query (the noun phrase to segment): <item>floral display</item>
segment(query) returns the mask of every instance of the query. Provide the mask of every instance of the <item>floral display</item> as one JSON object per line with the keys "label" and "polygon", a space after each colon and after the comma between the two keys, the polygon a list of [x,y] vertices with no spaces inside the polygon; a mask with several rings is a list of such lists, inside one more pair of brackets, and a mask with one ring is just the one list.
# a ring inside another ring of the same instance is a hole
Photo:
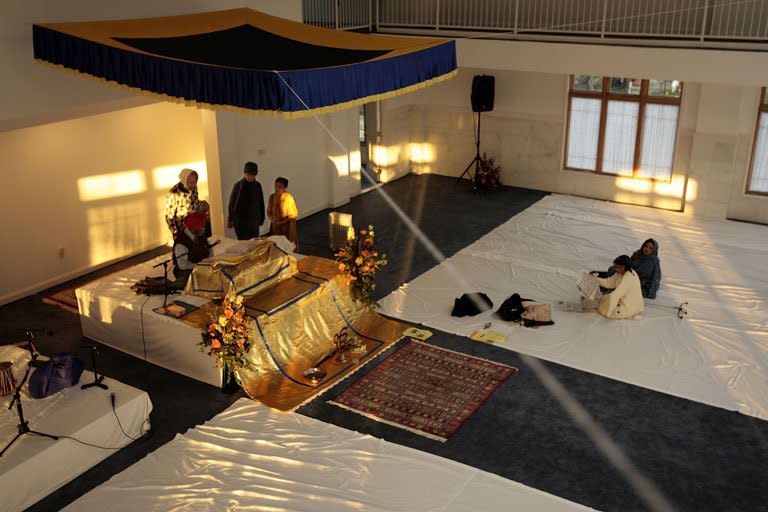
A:
{"label": "floral display", "polygon": [[246,357],[251,345],[249,333],[252,321],[246,314],[242,296],[230,292],[224,298],[218,315],[213,317],[208,329],[202,333],[201,350],[216,358],[218,367],[225,369],[228,376],[236,375],[237,370],[251,367],[251,362]]}
{"label": "floral display", "polygon": [[336,253],[336,259],[339,264],[339,271],[343,273],[350,288],[353,299],[374,307],[379,306],[372,298],[375,287],[375,272],[388,263],[386,255],[380,255],[375,246],[375,234],[373,226],[369,225],[367,229],[360,229],[357,237],[352,238],[346,242],[345,246]]}
{"label": "floral display", "polygon": [[502,186],[500,178],[501,170],[500,166],[496,165],[494,157],[487,157],[485,153],[483,153],[483,157],[479,162],[474,179],[474,189],[495,190]]}

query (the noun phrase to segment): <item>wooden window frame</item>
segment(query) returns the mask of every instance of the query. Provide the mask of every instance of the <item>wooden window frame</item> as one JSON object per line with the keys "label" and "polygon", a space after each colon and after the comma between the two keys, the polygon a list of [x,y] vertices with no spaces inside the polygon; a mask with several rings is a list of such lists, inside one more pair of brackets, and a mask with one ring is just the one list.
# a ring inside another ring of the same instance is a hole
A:
{"label": "wooden window frame", "polygon": [[[673,145],[673,158],[676,151],[677,135],[679,124],[679,116],[684,84],[680,82],[680,95],[676,98],[653,96],[648,95],[650,79],[641,79],[640,93],[636,95],[615,93],[610,92],[610,81],[612,77],[602,77],[602,91],[580,91],[574,90],[574,76],[572,73],[569,77],[569,91],[566,123],[565,146],[565,152],[563,162],[563,168],[570,171],[587,172],[601,175],[664,182],[669,183],[672,178],[672,169],[668,178],[659,178],[638,176],[640,160],[642,151],[642,135],[646,105],[653,104],[676,105],[678,109],[678,114]],[[633,160],[633,170],[631,176],[621,174],[602,172],[608,101],[638,102],[638,117]],[[595,170],[569,167],[568,162],[569,135],[572,101],[574,97],[601,99],[601,105]]]}
{"label": "wooden window frame", "polygon": [[759,132],[760,122],[760,118],[762,114],[768,115],[768,100],[766,100],[766,87],[762,87],[760,93],[760,102],[757,113],[750,160],[745,193],[752,195],[768,196],[768,191],[754,191],[750,190],[752,178],[754,161],[756,149],[757,139]]}

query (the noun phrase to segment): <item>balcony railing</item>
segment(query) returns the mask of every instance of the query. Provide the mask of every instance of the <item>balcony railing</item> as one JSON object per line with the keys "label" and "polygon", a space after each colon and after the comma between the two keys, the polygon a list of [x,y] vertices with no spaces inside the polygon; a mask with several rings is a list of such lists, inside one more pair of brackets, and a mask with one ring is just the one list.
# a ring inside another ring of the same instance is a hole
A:
{"label": "balcony railing", "polygon": [[661,44],[670,46],[739,47],[758,49],[768,49],[768,0],[303,0],[305,22],[330,28],[349,29],[369,29],[379,32],[402,32],[453,35],[471,35],[494,38],[556,40],[590,39],[608,43],[637,42],[641,44]]}

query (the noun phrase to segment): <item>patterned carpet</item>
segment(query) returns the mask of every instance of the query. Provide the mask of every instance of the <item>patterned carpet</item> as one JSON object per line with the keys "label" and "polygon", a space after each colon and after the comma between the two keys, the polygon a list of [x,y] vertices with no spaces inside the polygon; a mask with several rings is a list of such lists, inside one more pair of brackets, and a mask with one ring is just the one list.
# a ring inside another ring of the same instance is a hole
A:
{"label": "patterned carpet", "polygon": [[412,340],[387,358],[331,402],[336,405],[378,421],[399,427],[432,439],[444,442],[482,405],[505,380],[516,372],[516,368]]}

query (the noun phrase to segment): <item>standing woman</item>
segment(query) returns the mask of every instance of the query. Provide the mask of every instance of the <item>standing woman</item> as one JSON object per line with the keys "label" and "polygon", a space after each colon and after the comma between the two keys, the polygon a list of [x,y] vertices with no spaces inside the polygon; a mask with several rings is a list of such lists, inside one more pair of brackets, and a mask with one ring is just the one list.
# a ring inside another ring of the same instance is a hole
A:
{"label": "standing woman", "polygon": [[613,264],[614,274],[607,278],[597,278],[600,286],[606,288],[614,288],[610,292],[603,295],[598,310],[600,314],[612,319],[626,319],[643,312],[644,304],[639,278],[632,266],[630,257],[626,255],[621,255],[614,260]]}
{"label": "standing woman", "polygon": [[631,258],[632,264],[638,275],[640,282],[643,297],[650,299],[655,299],[660,284],[661,276],[660,261],[658,257],[658,244],[653,238],[649,238],[644,242],[639,250],[635,251]]}
{"label": "standing woman", "polygon": [[192,169],[184,168],[179,175],[179,182],[171,188],[167,194],[166,199],[165,219],[174,238],[184,230],[184,218],[189,214],[200,210],[197,186],[198,178],[198,173]]}

